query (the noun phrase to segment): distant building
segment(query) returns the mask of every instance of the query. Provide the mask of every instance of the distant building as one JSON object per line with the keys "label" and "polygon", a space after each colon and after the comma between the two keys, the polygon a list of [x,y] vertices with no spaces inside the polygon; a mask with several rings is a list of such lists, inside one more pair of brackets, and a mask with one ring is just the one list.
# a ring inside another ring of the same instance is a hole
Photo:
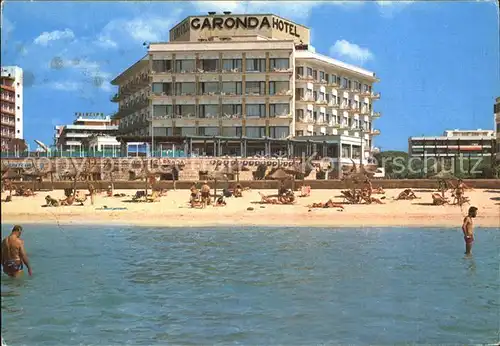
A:
{"label": "distant building", "polygon": [[446,130],[442,136],[432,136],[410,137],[409,142],[409,156],[418,157],[437,157],[450,158],[462,156],[466,157],[492,157],[495,147],[495,135],[493,130],[479,130]]}
{"label": "distant building", "polygon": [[[1,147],[2,151],[15,151],[17,146],[22,142],[23,136],[23,71],[20,67],[14,66],[6,66],[1,68],[0,82],[1,86]],[[12,140],[14,139],[19,139],[16,141]]]}
{"label": "distant building", "polygon": [[500,97],[497,97],[496,100],[494,107],[494,113],[496,128],[496,140],[497,144],[496,151],[496,161],[500,163]]}
{"label": "distant building", "polygon": [[[107,116],[102,113],[75,113],[76,118],[73,123],[69,125],[61,125],[55,126],[54,144],[58,150],[74,152],[81,152],[89,149],[85,146],[86,140],[90,137],[98,137],[102,136],[107,137],[113,137],[117,134],[118,126],[118,120],[112,120],[110,116]],[[100,143],[104,143],[102,139]]]}

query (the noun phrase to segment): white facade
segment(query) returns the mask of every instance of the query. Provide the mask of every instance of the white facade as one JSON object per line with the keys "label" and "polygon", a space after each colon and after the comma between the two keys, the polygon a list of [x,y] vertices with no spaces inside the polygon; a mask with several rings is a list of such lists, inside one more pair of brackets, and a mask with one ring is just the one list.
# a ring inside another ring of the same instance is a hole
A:
{"label": "white facade", "polygon": [[84,150],[85,141],[94,136],[110,136],[116,141],[114,136],[118,128],[118,124],[112,120],[110,116],[106,116],[102,113],[76,113],[76,118],[73,124],[55,126],[55,130],[54,143],[59,150],[66,151],[80,151]]}
{"label": "white facade", "polygon": [[23,71],[21,67],[15,66],[1,66],[1,77],[7,77],[14,78],[14,82],[13,86],[15,90],[15,138],[24,139],[23,124],[23,111],[24,107],[23,102]]}
{"label": "white facade", "polygon": [[[379,81],[373,72],[316,53],[312,46],[297,44],[296,40],[267,37],[257,33],[243,35],[246,31],[240,30],[235,35],[203,38],[196,41],[182,40],[166,43],[151,43],[146,56],[115,79],[112,83],[119,86],[119,92],[112,100],[119,103],[119,110],[115,115],[120,121],[120,133],[125,135],[146,136],[214,136],[259,138],[263,137],[288,138],[307,136],[343,136],[362,146],[363,158],[369,158],[373,145],[373,137],[381,133],[373,128],[373,120],[379,117],[380,113],[374,111],[373,102],[380,98],[380,94],[372,92],[373,84]],[[301,28],[301,35],[308,37],[309,29]]]}

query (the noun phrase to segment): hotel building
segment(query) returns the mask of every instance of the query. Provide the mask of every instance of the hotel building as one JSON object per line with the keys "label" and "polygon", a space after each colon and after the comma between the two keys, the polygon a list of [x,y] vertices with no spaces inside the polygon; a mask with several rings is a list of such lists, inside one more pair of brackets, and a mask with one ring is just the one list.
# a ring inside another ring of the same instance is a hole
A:
{"label": "hotel building", "polygon": [[[226,155],[249,156],[258,154],[271,156],[285,150],[289,156],[298,156],[302,153],[290,147],[290,143],[325,144],[321,156],[330,156],[349,165],[354,158],[368,164],[373,146],[373,138],[381,132],[373,128],[373,120],[381,115],[374,110],[373,103],[381,94],[373,92],[373,84],[379,81],[374,73],[316,53],[310,42],[310,32],[308,28],[271,14],[249,15],[217,14],[211,12],[205,16],[188,17],[170,30],[170,41],[166,43],[149,43],[147,55],[111,81],[120,88],[111,101],[117,102],[120,108],[113,118],[120,120],[120,138],[129,141],[145,140],[155,147],[168,144],[174,138],[188,138],[187,153],[212,156]],[[216,145],[207,145],[213,138]]]}
{"label": "hotel building", "polygon": [[462,154],[465,158],[472,157],[492,157],[495,149],[495,131],[477,129],[479,130],[446,130],[442,136],[432,137],[433,136],[418,137],[411,137],[409,140],[409,155],[415,157],[438,157],[449,158],[458,157]]}
{"label": "hotel building", "polygon": [[494,107],[494,112],[496,131],[496,141],[497,145],[496,150],[496,161],[500,163],[500,97],[497,97],[496,100]]}
{"label": "hotel building", "polygon": [[105,116],[104,113],[82,113],[76,112],[73,124],[67,125],[61,125],[55,126],[54,144],[58,150],[81,153],[89,149],[98,151],[105,150],[113,150],[120,145],[116,140],[115,136],[118,130],[118,121],[113,119],[109,116]]}
{"label": "hotel building", "polygon": [[23,71],[20,67],[14,66],[1,67],[0,84],[1,88],[1,151],[8,151],[13,150],[12,145],[15,141],[13,139],[23,140]]}

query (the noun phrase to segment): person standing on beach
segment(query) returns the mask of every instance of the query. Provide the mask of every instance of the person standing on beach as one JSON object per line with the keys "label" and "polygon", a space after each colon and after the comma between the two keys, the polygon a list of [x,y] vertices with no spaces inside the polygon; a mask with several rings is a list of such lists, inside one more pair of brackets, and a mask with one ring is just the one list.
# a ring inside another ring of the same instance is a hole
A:
{"label": "person standing on beach", "polygon": [[10,235],[5,238],[2,242],[1,249],[1,260],[4,273],[12,277],[17,277],[23,274],[23,263],[28,268],[28,272],[31,277],[32,273],[32,269],[27,256],[24,246],[24,241],[20,238],[23,231],[22,227],[18,225],[15,225],[12,230]]}
{"label": "person standing on beach", "polygon": [[466,246],[466,249],[465,254],[467,255],[471,255],[472,246],[474,241],[474,237],[473,220],[471,220],[477,216],[477,208],[473,206],[471,206],[468,211],[468,215],[465,217],[463,222],[462,229]]}
{"label": "person standing on beach", "polygon": [[91,201],[91,205],[94,205],[95,199],[95,189],[93,185],[93,184],[88,183],[88,188],[90,196]]}

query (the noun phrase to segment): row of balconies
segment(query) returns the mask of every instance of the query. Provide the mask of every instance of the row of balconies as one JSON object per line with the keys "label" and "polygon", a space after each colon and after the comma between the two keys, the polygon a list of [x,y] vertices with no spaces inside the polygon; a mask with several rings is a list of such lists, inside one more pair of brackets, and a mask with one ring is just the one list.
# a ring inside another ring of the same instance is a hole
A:
{"label": "row of balconies", "polygon": [[260,73],[268,73],[289,74],[293,73],[293,69],[291,68],[282,69],[278,68],[274,68],[269,70],[264,71],[256,70],[244,70],[241,68],[225,69],[219,68],[211,70],[206,70],[197,68],[190,70],[184,70],[176,71],[171,69],[164,71],[156,71],[152,70],[152,74],[216,74],[225,73],[232,74],[247,73],[251,74]]}
{"label": "row of balconies", "polygon": [[144,72],[138,76],[132,81],[122,86],[120,86],[119,94],[114,95],[120,97],[121,95],[126,96],[134,93],[140,90],[146,86],[150,84],[150,78],[148,73]]}
{"label": "row of balconies", "polygon": [[4,113],[8,114],[15,115],[15,109],[11,107],[3,106],[1,108],[1,112]]}
{"label": "row of balconies", "polygon": [[4,126],[10,126],[15,127],[15,121],[10,120],[3,118],[1,120],[1,125]]}
{"label": "row of balconies", "polygon": [[293,97],[293,91],[284,89],[277,92],[273,94],[257,93],[240,93],[242,94],[227,92],[204,92],[196,94],[197,93],[179,93],[175,95],[169,94],[163,92],[159,93],[153,93],[153,96],[168,97],[185,97],[208,96],[229,96],[233,97],[237,96],[256,97],[263,97],[267,96],[272,97]]}
{"label": "row of balconies", "polygon": [[[358,94],[363,97],[367,97],[371,99],[372,100],[376,100],[380,99],[380,92],[376,93],[370,92],[362,92],[354,90],[347,90],[350,92],[356,94]],[[322,100],[315,100],[313,96],[314,95],[304,95],[300,97],[301,102],[302,101],[309,102],[324,101]]]}
{"label": "row of balconies", "polygon": [[119,119],[130,114],[149,106],[149,98],[145,97],[120,107],[118,111],[113,116],[114,119]]}
{"label": "row of balconies", "polygon": [[[237,119],[241,119],[245,118],[242,114],[209,114],[198,116],[192,113],[188,113],[190,114],[178,115],[180,114],[172,115],[153,116],[153,120],[181,119],[219,119],[228,120]],[[285,113],[276,115],[267,117],[268,116],[262,116],[258,117],[252,116],[247,116],[246,115],[246,119],[265,119],[269,118],[271,119],[275,118],[286,119],[292,119],[292,114],[288,113]]]}

